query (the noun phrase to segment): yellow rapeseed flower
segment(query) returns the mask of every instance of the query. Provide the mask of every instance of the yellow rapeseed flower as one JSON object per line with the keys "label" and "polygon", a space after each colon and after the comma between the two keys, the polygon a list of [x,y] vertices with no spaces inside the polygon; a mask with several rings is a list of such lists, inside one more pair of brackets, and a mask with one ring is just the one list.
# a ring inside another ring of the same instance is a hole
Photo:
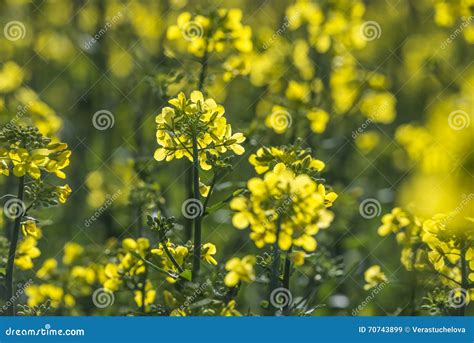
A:
{"label": "yellow rapeseed flower", "polygon": [[233,258],[226,263],[225,268],[228,272],[225,277],[224,281],[227,287],[234,287],[240,282],[245,282],[249,283],[255,280],[254,263],[255,265],[256,260],[254,256],[249,255],[242,258]]}

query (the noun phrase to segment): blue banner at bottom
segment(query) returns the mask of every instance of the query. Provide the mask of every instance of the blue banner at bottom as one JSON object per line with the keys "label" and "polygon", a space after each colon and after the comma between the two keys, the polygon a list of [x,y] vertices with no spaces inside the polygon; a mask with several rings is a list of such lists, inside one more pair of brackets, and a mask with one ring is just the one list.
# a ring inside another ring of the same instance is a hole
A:
{"label": "blue banner at bottom", "polygon": [[15,342],[153,342],[166,343],[195,342],[217,343],[230,342],[272,342],[301,343],[312,342],[382,342],[445,342],[474,343],[474,317],[183,317],[0,317],[0,343]]}

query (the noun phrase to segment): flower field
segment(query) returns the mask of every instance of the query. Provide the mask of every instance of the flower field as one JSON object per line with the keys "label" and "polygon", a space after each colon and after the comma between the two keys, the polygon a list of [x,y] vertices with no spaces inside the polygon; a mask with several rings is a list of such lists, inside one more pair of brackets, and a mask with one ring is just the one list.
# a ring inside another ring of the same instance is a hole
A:
{"label": "flower field", "polygon": [[56,1],[0,0],[0,288],[0,315],[19,316],[458,316],[474,315],[474,123],[474,0],[353,0],[214,0],[158,0]]}

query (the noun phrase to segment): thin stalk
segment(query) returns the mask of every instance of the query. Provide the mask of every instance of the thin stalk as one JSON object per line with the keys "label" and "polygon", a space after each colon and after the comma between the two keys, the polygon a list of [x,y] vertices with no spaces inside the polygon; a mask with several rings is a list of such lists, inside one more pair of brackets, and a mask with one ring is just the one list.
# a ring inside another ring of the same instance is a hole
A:
{"label": "thin stalk", "polygon": [[172,263],[177,269],[181,274],[184,270],[183,269],[176,260],[166,245],[166,242],[162,241],[161,244],[162,242],[163,249],[168,257]]}
{"label": "thin stalk", "polygon": [[[201,223],[202,213],[198,213],[194,220],[194,249],[193,262],[192,277],[193,281],[196,281],[200,270],[201,256]],[[195,135],[193,138],[193,174],[194,196],[196,203],[200,203],[199,184],[199,164],[198,155],[197,138]]]}
{"label": "thin stalk", "polygon": [[141,291],[142,295],[142,299],[141,310],[143,315],[147,314],[146,313],[146,306],[145,302],[146,294],[146,283],[148,271],[148,270],[145,264],[145,269],[144,278],[142,284]]}
{"label": "thin stalk", "polygon": [[[203,212],[198,214],[194,221],[194,249],[192,273],[193,282],[197,280],[199,274],[201,261],[201,239],[202,241],[201,223]],[[197,134],[194,134],[192,143],[193,153],[192,173],[193,181],[194,199],[200,203],[199,182],[199,166],[198,153]],[[203,92],[208,66],[208,46],[210,31],[209,30],[205,40],[205,50],[201,60],[201,69],[198,84],[198,90]]]}
{"label": "thin stalk", "polygon": [[410,298],[411,316],[415,316],[417,311],[416,306],[416,297],[417,279],[416,270],[414,266],[415,266],[415,258],[416,254],[413,254],[412,262],[413,269],[411,277],[411,293]]}
{"label": "thin stalk", "polygon": [[[12,234],[9,251],[6,273],[6,303],[11,302],[11,305],[7,309],[6,314],[10,316],[15,316],[15,299],[13,298],[14,288],[13,283],[14,263],[16,252],[20,229],[21,224],[21,220],[24,213],[20,213],[17,218],[15,218]],[[19,181],[18,192],[17,199],[21,202],[23,202],[24,186],[24,176],[22,176]]]}
{"label": "thin stalk", "polygon": [[[192,164],[190,165],[189,161],[185,161],[186,167],[185,165],[186,170],[185,179],[186,177],[185,183],[186,181],[187,195],[187,199],[189,199],[193,198],[193,175]],[[185,240],[187,241],[192,239],[192,230],[193,224],[192,219],[188,218],[187,219],[185,215]]]}
{"label": "thin stalk", "polygon": [[205,214],[210,198],[216,184],[217,180],[217,174],[215,173],[211,182],[208,195],[204,201],[203,208],[203,215]]}
{"label": "thin stalk", "polygon": [[[292,247],[290,247],[290,249],[286,252],[284,268],[283,287],[290,291],[290,285],[291,265],[291,257]],[[283,312],[284,315],[289,315],[292,304],[290,302],[285,308]]]}
{"label": "thin stalk", "polygon": [[463,292],[466,292],[465,297],[460,299],[463,301],[462,305],[459,309],[458,314],[460,316],[465,316],[465,312],[467,304],[467,299],[469,290],[468,279],[467,267],[466,254],[466,246],[463,240],[462,245],[460,251],[461,249],[461,288]]}
{"label": "thin stalk", "polygon": [[205,50],[200,62],[201,64],[201,68],[199,76],[198,85],[198,90],[202,92],[203,91],[206,77],[208,65],[208,46],[209,40],[210,30],[209,30],[205,40]]}
{"label": "thin stalk", "polygon": [[289,290],[290,284],[291,264],[291,257],[292,247],[290,247],[290,249],[286,252],[284,269],[283,286],[285,288]]}
{"label": "thin stalk", "polygon": [[273,254],[272,269],[272,273],[270,283],[269,295],[270,295],[272,291],[278,287],[279,281],[279,269],[280,251],[278,243],[279,239],[279,235],[281,230],[281,219],[279,218],[276,223],[276,240],[274,244],[273,245]]}

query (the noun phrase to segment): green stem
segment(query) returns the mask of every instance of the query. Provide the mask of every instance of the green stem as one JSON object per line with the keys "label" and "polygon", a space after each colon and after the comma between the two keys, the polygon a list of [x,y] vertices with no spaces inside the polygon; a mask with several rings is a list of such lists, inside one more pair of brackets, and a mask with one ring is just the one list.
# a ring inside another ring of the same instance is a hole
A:
{"label": "green stem", "polygon": [[[7,309],[6,314],[9,316],[15,316],[15,300],[13,297],[14,289],[13,282],[14,264],[16,252],[20,229],[21,224],[21,220],[24,213],[20,213],[15,219],[10,245],[7,265],[6,274],[6,303],[11,302],[11,305]],[[18,194],[17,199],[21,202],[23,202],[24,184],[24,175],[19,179]]]}
{"label": "green stem", "polygon": [[210,33],[211,31],[209,30],[205,40],[205,49],[204,54],[201,59],[201,68],[199,76],[198,86],[198,90],[202,92],[203,92],[206,76],[208,65],[208,46]]}
{"label": "green stem", "polygon": [[[467,293],[466,296],[467,298],[469,290],[468,277],[466,256],[466,245],[463,240],[462,244],[460,251],[461,249],[461,287],[463,291]],[[465,312],[467,304],[467,299],[464,299],[462,306],[459,309],[458,315],[461,316],[465,316]]]}
{"label": "green stem", "polygon": [[204,201],[203,208],[203,215],[205,214],[210,198],[216,184],[217,180],[217,173],[215,173],[211,182],[208,195]]}
{"label": "green stem", "polygon": [[184,270],[183,269],[176,260],[166,245],[166,242],[164,241],[160,242],[162,243],[163,249],[168,257],[172,263],[177,269],[181,274]]}
{"label": "green stem", "polygon": [[291,265],[291,261],[290,256],[292,251],[292,247],[290,247],[290,249],[286,252],[284,269],[283,286],[285,288],[289,290],[290,284]]}
{"label": "green stem", "polygon": [[[190,164],[186,159],[186,167],[185,165],[186,171],[186,177],[187,199],[189,199],[193,198],[193,175],[192,164]],[[192,219],[188,218],[187,219],[185,215],[185,236],[186,234],[185,240],[187,241],[192,239],[192,228],[193,224]]]}
{"label": "green stem", "polygon": [[[202,213],[198,213],[197,217],[194,220],[194,249],[192,273],[193,282],[197,280],[199,274],[201,261],[201,221],[204,210]],[[198,153],[197,134],[194,134],[192,143],[193,153],[192,173],[193,179],[194,199],[200,204],[199,181],[199,166]],[[210,31],[209,30],[205,40],[205,50],[201,60],[201,69],[198,84],[198,90],[203,92],[208,65],[208,46]]]}
{"label": "green stem", "polygon": [[411,277],[412,277],[411,282],[411,294],[410,298],[411,310],[411,316],[415,316],[417,311],[416,306],[416,298],[417,278],[415,265],[416,261],[416,253],[414,253],[412,258],[411,263],[413,269]]}
{"label": "green stem", "polygon": [[[290,291],[290,285],[291,265],[291,257],[292,247],[290,247],[290,249],[286,252],[284,268],[283,285],[283,287]],[[289,315],[291,306],[291,304],[289,304],[284,308],[283,313],[285,315]]]}
{"label": "green stem", "polygon": [[280,230],[281,232],[281,219],[279,218],[276,223],[276,240],[274,244],[273,245],[273,251],[272,272],[269,290],[269,296],[273,290],[277,288],[278,288],[279,280],[279,272],[280,252],[279,245],[278,245]]}
{"label": "green stem", "polygon": [[[200,270],[201,256],[201,223],[202,213],[197,213],[197,215],[194,219],[194,249],[193,262],[192,277],[193,281],[196,281]],[[194,134],[193,139],[193,177],[194,193],[194,197],[196,204],[200,203],[199,184],[199,164],[198,155],[197,138]]]}
{"label": "green stem", "polygon": [[146,296],[146,283],[148,271],[148,270],[145,264],[145,271],[141,289],[142,297],[141,301],[142,299],[141,310],[143,315],[147,314],[146,313],[146,306],[145,302]]}

